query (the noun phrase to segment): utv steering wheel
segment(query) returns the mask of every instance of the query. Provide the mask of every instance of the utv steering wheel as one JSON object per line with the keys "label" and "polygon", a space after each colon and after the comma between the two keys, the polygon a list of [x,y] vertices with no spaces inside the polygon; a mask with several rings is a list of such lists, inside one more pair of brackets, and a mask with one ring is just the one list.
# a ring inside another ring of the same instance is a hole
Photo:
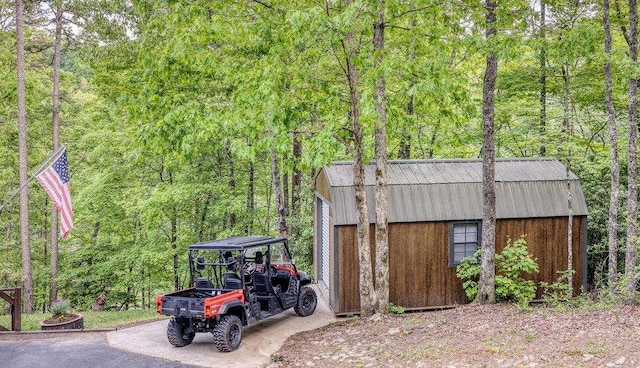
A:
{"label": "utv steering wheel", "polygon": [[270,267],[270,268],[269,272],[270,276],[275,276],[277,274],[278,270],[276,265],[271,264]]}
{"label": "utv steering wheel", "polygon": [[244,266],[243,273],[244,275],[249,276],[254,273],[256,269],[253,263],[245,263]]}

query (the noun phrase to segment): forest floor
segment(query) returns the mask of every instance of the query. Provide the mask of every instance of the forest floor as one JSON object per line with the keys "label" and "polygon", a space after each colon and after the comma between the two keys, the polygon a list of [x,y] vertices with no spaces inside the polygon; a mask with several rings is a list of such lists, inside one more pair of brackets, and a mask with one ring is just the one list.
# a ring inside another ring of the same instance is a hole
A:
{"label": "forest floor", "polygon": [[620,306],[577,308],[562,311],[542,306],[535,306],[523,311],[508,303],[488,306],[469,305],[447,310],[378,316],[369,319],[346,318],[323,328],[297,334],[287,339],[281,349],[271,356],[270,368],[299,367],[640,367],[640,306]]}

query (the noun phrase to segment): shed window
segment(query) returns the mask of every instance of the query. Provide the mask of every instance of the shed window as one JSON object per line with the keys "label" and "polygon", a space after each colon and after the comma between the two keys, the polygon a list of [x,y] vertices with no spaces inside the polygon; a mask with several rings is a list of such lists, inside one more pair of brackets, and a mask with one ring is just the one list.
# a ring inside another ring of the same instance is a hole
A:
{"label": "shed window", "polygon": [[479,238],[479,222],[462,222],[458,223],[453,223],[451,228],[450,255],[450,267],[454,267],[458,265],[462,259],[468,256],[472,256],[478,248],[480,243]]}

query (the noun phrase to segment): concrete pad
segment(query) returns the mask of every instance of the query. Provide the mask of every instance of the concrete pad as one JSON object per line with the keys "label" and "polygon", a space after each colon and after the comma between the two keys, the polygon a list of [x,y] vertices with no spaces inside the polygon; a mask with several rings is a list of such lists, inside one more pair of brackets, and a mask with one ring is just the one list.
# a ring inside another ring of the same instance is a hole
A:
{"label": "concrete pad", "polygon": [[166,331],[168,320],[159,321],[107,333],[106,337],[109,344],[113,347],[127,351],[189,364],[210,367],[262,367],[269,364],[270,356],[279,349],[287,338],[299,332],[316,329],[337,321],[327,303],[316,288],[318,296],[318,305],[313,315],[306,317],[298,317],[292,309],[248,327],[243,330],[243,338],[239,348],[235,351],[228,353],[219,352],[213,344],[212,334],[206,333],[197,333],[193,341],[190,345],[178,348],[171,345],[167,340]]}

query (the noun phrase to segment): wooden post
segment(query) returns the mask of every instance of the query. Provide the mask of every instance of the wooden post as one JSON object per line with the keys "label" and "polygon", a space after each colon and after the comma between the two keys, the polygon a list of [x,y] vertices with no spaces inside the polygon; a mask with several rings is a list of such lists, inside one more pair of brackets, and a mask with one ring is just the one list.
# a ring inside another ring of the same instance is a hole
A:
{"label": "wooden post", "polygon": [[[0,297],[12,305],[10,308],[12,317],[11,328],[12,331],[21,331],[21,313],[22,309],[21,307],[22,303],[21,296],[21,288],[0,288]],[[13,298],[8,294],[13,292]]]}

